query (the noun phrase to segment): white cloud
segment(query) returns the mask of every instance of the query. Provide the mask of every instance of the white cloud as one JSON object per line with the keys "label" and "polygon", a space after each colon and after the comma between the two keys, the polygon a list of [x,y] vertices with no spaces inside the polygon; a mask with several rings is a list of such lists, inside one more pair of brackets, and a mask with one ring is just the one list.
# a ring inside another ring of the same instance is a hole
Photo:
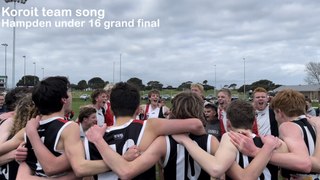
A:
{"label": "white cloud", "polygon": [[[27,9],[32,7],[56,9],[104,9],[107,15],[101,22],[108,20],[128,20],[142,18],[146,20],[153,20],[160,19],[160,28],[112,28],[108,30],[101,28],[91,28],[87,26],[83,28],[32,28],[28,30],[17,28],[16,35],[16,81],[20,79],[23,74],[23,55],[27,55],[27,74],[33,74],[33,62],[37,62],[37,75],[42,78],[41,67],[45,67],[45,76],[54,75],[68,75],[72,83],[98,76],[107,81],[113,81],[113,74],[117,82],[120,78],[119,57],[122,53],[122,70],[121,79],[126,80],[132,77],[139,77],[145,84],[152,80],[157,80],[166,85],[176,86],[186,81],[201,82],[207,79],[209,84],[214,84],[214,65],[216,65],[217,83],[218,87],[228,84],[235,83],[239,85],[243,84],[244,75],[243,58],[246,58],[246,84],[263,79],[267,79],[279,84],[304,84],[304,65],[311,60],[318,61],[320,54],[319,47],[320,25],[318,15],[320,11],[320,2],[316,0],[300,1],[257,1],[251,0],[239,1],[235,0],[219,1],[202,0],[196,1],[149,1],[145,0],[133,1],[124,0],[112,1],[97,1],[93,2],[81,0],[76,3],[67,1],[53,1],[47,2],[28,0],[26,4],[16,6],[20,8]],[[0,32],[1,36],[0,42],[9,44],[8,51],[8,64],[9,86],[11,82],[12,42],[12,28],[1,27]],[[83,20],[87,23],[93,17],[42,17],[41,20]],[[7,4],[0,0],[1,7],[12,7],[12,3]],[[35,20],[35,17],[19,17],[20,20]],[[5,71],[3,65],[0,65],[0,74]],[[3,52],[0,48],[0,60]],[[113,73],[113,64],[115,64],[115,72]]]}

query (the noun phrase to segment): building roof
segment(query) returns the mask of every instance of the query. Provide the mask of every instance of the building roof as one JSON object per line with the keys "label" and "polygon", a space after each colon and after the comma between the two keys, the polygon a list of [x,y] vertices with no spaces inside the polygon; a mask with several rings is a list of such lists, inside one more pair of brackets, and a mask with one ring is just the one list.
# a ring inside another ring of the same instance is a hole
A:
{"label": "building roof", "polygon": [[312,91],[312,92],[316,91],[320,91],[320,85],[318,84],[316,85],[284,85],[277,88],[272,91],[277,92],[282,90],[285,89],[291,89],[301,92],[308,92]]}

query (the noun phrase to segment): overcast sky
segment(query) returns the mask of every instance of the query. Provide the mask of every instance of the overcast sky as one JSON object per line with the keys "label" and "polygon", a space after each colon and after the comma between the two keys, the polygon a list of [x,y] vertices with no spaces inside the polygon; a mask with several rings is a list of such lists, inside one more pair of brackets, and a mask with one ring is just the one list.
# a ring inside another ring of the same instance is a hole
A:
{"label": "overcast sky", "polygon": [[[253,0],[226,0],[222,1],[202,0],[179,0],[175,1],[163,0],[159,1],[145,0],[123,0],[105,1],[101,0],[89,1],[82,0],[74,1],[65,1],[59,0],[51,1],[29,0],[24,4],[17,4],[17,9],[45,8],[58,10],[67,9],[72,11],[73,17],[17,17],[16,21],[32,21],[41,20],[53,22],[74,20],[79,21],[86,21],[83,28],[59,28],[55,27],[47,28],[16,28],[16,71],[15,80],[18,81],[24,75],[24,63],[22,56],[26,56],[26,75],[33,75],[36,66],[36,75],[42,79],[44,67],[44,76],[62,75],[68,76],[71,82],[76,84],[81,80],[87,81],[93,77],[101,77],[104,81],[116,82],[120,80],[125,81],[132,77],[136,77],[142,80],[144,84],[152,80],[157,80],[165,86],[177,86],[186,81],[201,82],[208,79],[208,84],[220,87],[234,83],[239,86],[243,85],[244,81],[248,84],[263,79],[268,79],[277,84],[290,85],[305,84],[305,64],[310,61],[319,62],[320,54],[320,0],[302,0],[298,1],[278,0],[261,1]],[[105,11],[105,17],[99,20],[103,27],[104,22],[113,21],[135,21],[135,28],[115,27],[107,30],[102,27],[89,28],[89,21],[99,17],[74,17],[75,10],[101,10]],[[0,43],[8,43],[8,59],[7,70],[9,78],[8,83],[12,86],[12,54],[13,28],[3,27],[3,22],[0,31]],[[159,20],[161,26],[146,28],[137,27],[138,18],[150,21]],[[0,48],[0,74],[4,75],[4,46]],[[13,7],[13,3],[6,3],[0,0],[1,7]],[[13,20],[12,17],[2,16],[1,20]],[[121,55],[121,74],[120,71],[120,53]]]}

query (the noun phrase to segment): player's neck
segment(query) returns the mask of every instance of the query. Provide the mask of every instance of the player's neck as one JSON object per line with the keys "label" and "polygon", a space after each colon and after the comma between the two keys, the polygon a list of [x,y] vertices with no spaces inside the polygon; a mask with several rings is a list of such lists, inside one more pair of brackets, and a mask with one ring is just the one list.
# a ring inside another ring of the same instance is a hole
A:
{"label": "player's neck", "polygon": [[132,119],[134,119],[130,116],[120,116],[122,117],[117,117],[116,120],[116,126],[119,126],[124,124],[128,122]]}
{"label": "player's neck", "polygon": [[235,128],[230,129],[235,132],[236,132],[240,133],[245,134],[245,132],[251,134],[252,134],[252,131],[249,129]]}
{"label": "player's neck", "polygon": [[45,120],[53,117],[62,117],[63,119],[64,115],[63,111],[58,111],[60,112],[56,112],[48,115],[42,115],[42,116],[41,120]]}

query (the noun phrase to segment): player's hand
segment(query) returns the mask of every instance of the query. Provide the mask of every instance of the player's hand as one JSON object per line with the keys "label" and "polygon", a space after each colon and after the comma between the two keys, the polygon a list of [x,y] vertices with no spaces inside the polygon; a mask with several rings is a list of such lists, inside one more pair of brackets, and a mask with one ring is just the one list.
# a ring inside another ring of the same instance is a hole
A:
{"label": "player's hand", "polygon": [[320,117],[318,116],[313,116],[307,115],[307,119],[310,124],[314,127],[315,127],[317,132],[320,132]]}
{"label": "player's hand", "polygon": [[135,146],[132,146],[127,150],[123,156],[124,159],[128,161],[132,161],[137,158],[137,157],[141,155],[141,152],[138,146],[134,145]]}
{"label": "player's hand", "polygon": [[189,136],[186,134],[174,134],[176,135],[172,135],[173,139],[180,144],[184,144],[182,143],[189,139]]}
{"label": "player's hand", "polygon": [[253,157],[257,154],[259,150],[255,145],[252,138],[250,133],[248,132],[243,132],[241,133],[230,131],[228,134],[230,138],[230,141],[236,146],[239,151],[245,155]]}
{"label": "player's hand", "polygon": [[39,126],[39,121],[41,120],[41,116],[37,115],[36,118],[33,118],[28,121],[25,128],[25,131],[29,138],[29,135],[33,133],[37,133],[37,130]]}
{"label": "player's hand", "polygon": [[276,149],[280,147],[281,146],[281,142],[278,137],[276,137],[271,135],[267,135],[263,137],[261,137],[261,139],[264,144],[265,145],[269,146],[272,149]]}
{"label": "player's hand", "polygon": [[102,139],[104,134],[105,134],[107,127],[108,126],[104,123],[102,127],[101,127],[97,125],[92,126],[86,133],[86,136],[89,141],[93,143],[95,143],[99,140]]}
{"label": "player's hand", "polygon": [[27,156],[27,152],[28,150],[25,146],[25,142],[22,142],[18,147],[15,152],[15,160],[19,163],[24,162],[26,160]]}

